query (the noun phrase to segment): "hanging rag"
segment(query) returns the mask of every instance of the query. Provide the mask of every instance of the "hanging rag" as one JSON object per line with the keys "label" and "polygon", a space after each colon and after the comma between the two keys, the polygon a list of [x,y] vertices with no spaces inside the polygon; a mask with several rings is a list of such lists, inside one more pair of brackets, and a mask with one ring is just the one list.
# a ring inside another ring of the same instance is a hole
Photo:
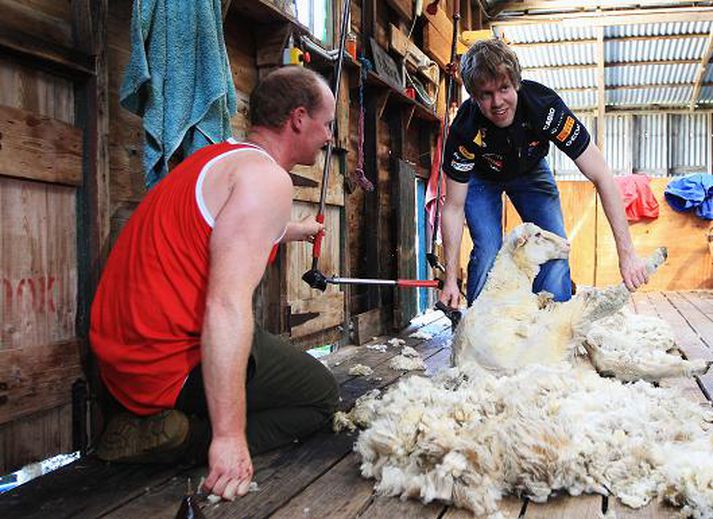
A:
{"label": "hanging rag", "polygon": [[674,210],[681,212],[693,209],[696,215],[702,219],[713,220],[713,175],[709,174],[693,174],[673,179],[669,182],[664,193],[667,201]]}
{"label": "hanging rag", "polygon": [[230,118],[237,110],[237,99],[224,41],[221,11],[221,0],[193,0],[189,2],[165,0],[134,0],[131,27],[132,52],[124,73],[124,78],[120,93],[120,102],[123,107],[142,117],[145,135],[144,164],[146,186],[150,187],[167,174],[169,160],[180,147],[186,156],[206,145],[222,141],[231,136]]}
{"label": "hanging rag", "polygon": [[625,209],[627,220],[633,222],[643,219],[654,219],[659,217],[659,205],[650,187],[650,178],[642,174],[634,174],[614,178],[619,187]]}
{"label": "hanging rag", "polygon": [[[428,219],[429,229],[429,235],[432,235],[436,211],[436,203],[442,142],[442,131],[438,137],[435,151],[425,195],[425,207]],[[442,212],[446,197],[446,176],[441,174],[440,209],[442,215]],[[442,229],[438,229],[438,238]]]}

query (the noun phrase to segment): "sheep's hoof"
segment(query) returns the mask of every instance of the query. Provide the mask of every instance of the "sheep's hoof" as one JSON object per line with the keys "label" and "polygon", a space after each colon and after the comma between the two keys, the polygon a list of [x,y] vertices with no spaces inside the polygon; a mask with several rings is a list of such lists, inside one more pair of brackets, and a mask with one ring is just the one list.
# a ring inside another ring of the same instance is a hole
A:
{"label": "sheep's hoof", "polygon": [[604,378],[615,378],[616,376],[614,372],[608,370],[604,370],[599,372],[600,373],[598,374]]}

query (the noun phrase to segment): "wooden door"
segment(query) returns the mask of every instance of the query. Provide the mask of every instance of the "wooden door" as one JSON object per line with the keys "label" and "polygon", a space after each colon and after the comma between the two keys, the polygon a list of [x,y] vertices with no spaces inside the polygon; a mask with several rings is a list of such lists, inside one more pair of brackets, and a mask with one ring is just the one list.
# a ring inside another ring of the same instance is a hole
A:
{"label": "wooden door", "polygon": [[[338,286],[329,285],[324,293],[313,289],[302,280],[302,275],[311,268],[313,247],[305,242],[288,243],[285,252],[287,327],[288,335],[295,342],[307,348],[334,341],[341,336],[336,330],[344,321],[344,310],[345,294]],[[342,162],[338,155],[333,155],[326,200],[327,204],[325,214],[325,236],[323,240],[318,269],[328,276],[343,274],[342,250],[344,246],[342,237],[344,205],[343,173],[341,169]],[[307,217],[314,218],[317,213],[323,164],[324,158],[322,153],[313,167],[298,166],[292,171],[293,182],[296,187],[293,207],[292,220],[300,220]]]}
{"label": "wooden door", "polygon": [[[396,239],[397,276],[401,279],[416,279],[418,274],[417,265],[417,257],[416,198],[415,170],[409,163],[400,160],[396,161],[395,187],[395,199],[398,203],[394,204],[397,218]],[[408,325],[409,321],[418,314],[418,291],[414,289],[396,289],[396,303],[394,309],[394,318],[395,326],[400,329]]]}
{"label": "wooden door", "polygon": [[75,125],[74,85],[72,81],[5,58],[0,58],[0,431],[0,473],[72,448],[71,385],[82,375],[80,363],[80,340],[77,334],[78,276],[77,194],[82,183],[83,131]]}

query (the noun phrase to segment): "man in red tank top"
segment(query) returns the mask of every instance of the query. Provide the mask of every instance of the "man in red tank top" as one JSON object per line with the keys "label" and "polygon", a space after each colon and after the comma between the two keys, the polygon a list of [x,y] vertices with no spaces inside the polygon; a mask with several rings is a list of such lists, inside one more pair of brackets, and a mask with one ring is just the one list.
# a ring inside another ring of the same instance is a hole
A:
{"label": "man in red tank top", "polygon": [[246,143],[231,141],[206,147],[186,159],[148,193],[120,235],[107,262],[91,310],[90,342],[99,362],[101,378],[122,411],[112,418],[100,441],[98,456],[112,461],[165,460],[186,452],[202,425],[209,426],[208,475],[203,489],[228,499],[246,493],[252,477],[251,455],[294,441],[327,424],[336,407],[339,393],[333,375],[316,360],[254,325],[252,297],[277,242],[313,239],[323,226],[312,220],[290,222],[293,188],[288,171],[298,164],[314,164],[320,149],[330,140],[336,102],[325,80],[316,73],[300,67],[285,67],[263,78],[250,97],[251,130]]}

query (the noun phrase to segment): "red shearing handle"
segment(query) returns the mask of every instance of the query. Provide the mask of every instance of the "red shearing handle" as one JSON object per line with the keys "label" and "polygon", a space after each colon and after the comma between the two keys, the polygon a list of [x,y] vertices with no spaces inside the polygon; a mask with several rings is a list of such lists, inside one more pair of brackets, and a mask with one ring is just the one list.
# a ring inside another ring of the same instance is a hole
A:
{"label": "red shearing handle", "polygon": [[440,281],[436,279],[432,280],[414,280],[400,279],[395,283],[400,287],[411,287],[434,288],[440,288]]}
{"label": "red shearing handle", "polygon": [[[313,258],[318,259],[321,253],[321,249],[322,239],[324,235],[324,229],[323,231],[318,232],[315,238],[313,246]],[[317,214],[315,220],[319,223],[324,225],[325,218],[325,213]]]}

